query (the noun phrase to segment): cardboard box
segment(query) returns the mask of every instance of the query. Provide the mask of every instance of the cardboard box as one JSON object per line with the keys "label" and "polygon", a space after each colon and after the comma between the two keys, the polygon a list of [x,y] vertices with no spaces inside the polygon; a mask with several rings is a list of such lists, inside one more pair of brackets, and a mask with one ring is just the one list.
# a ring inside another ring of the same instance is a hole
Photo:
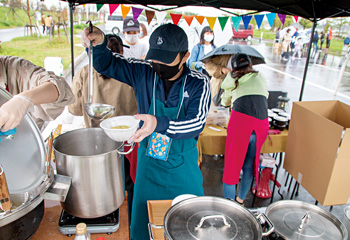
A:
{"label": "cardboard box", "polygon": [[206,120],[206,124],[212,125],[216,125],[218,124],[223,125],[227,125],[230,117],[229,108],[222,107],[218,106],[211,106],[208,113]]}
{"label": "cardboard box", "polygon": [[320,203],[324,206],[348,204],[350,201],[350,118],[350,106],[338,101],[315,101],[311,102],[294,102],[290,124],[285,157],[284,168]]}

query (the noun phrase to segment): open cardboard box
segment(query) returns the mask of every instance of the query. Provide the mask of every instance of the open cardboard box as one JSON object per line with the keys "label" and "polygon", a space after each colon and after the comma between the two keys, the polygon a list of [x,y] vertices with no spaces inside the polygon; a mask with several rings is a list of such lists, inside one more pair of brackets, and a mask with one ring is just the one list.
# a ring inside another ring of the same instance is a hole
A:
{"label": "open cardboard box", "polygon": [[294,102],[290,124],[285,157],[284,168],[321,204],[325,206],[346,204],[350,202],[350,120],[350,106],[338,101],[315,101],[311,102]]}

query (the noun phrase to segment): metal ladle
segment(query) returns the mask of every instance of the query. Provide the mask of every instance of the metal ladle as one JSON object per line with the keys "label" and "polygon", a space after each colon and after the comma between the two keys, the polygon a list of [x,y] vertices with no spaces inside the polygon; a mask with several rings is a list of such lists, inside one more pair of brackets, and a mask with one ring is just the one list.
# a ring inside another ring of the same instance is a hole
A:
{"label": "metal ladle", "polygon": [[[93,41],[90,41],[90,43],[88,51],[89,65],[88,69],[89,73],[88,78],[89,76],[88,87],[88,102],[84,104],[84,107],[85,111],[89,117],[95,119],[99,120],[103,120],[108,118],[112,116],[115,110],[115,107],[111,105],[99,103],[92,103],[93,89]],[[89,33],[92,33],[93,29],[91,21],[89,21]]]}

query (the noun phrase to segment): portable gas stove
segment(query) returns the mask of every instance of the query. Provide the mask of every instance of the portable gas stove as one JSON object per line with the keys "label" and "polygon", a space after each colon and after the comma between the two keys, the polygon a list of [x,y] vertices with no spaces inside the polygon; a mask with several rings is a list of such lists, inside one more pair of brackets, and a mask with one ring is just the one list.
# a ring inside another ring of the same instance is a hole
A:
{"label": "portable gas stove", "polygon": [[76,224],[83,222],[87,225],[87,231],[91,233],[105,233],[110,234],[117,231],[119,228],[119,208],[117,210],[109,214],[102,217],[90,219],[79,218],[71,215],[66,212],[62,210],[59,222],[59,231],[63,234],[69,236],[76,234]]}

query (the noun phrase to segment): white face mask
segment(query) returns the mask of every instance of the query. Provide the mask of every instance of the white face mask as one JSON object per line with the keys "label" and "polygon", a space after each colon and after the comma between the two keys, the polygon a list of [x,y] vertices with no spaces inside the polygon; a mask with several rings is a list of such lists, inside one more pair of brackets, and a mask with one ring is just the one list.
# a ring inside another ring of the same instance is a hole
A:
{"label": "white face mask", "polygon": [[137,42],[138,38],[138,34],[126,34],[125,38],[126,40],[127,41],[132,44]]}
{"label": "white face mask", "polygon": [[204,35],[204,40],[208,42],[211,42],[213,40],[214,36],[212,35]]}

